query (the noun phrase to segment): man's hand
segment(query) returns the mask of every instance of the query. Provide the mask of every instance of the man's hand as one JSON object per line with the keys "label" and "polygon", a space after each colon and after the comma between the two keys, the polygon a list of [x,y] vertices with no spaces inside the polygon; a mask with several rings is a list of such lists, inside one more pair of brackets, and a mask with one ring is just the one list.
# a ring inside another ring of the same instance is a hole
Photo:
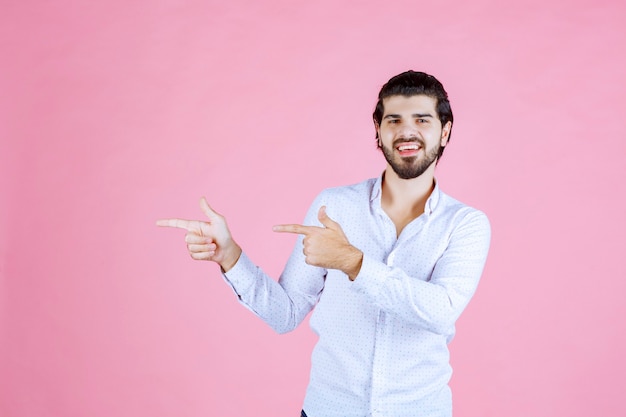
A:
{"label": "man's hand", "polygon": [[187,220],[175,218],[169,219],[162,219],[157,221],[157,226],[181,228],[187,231],[185,238],[189,252],[192,258],[196,260],[205,260],[217,262],[225,272],[232,268],[236,263],[240,256],[242,251],[233,239],[227,225],[225,218],[213,210],[208,204],[204,196],[200,201],[200,205],[202,210],[208,219],[205,221]]}
{"label": "man's hand", "polygon": [[350,280],[354,280],[360,271],[363,256],[362,252],[350,244],[341,227],[338,223],[329,218],[326,213],[326,207],[322,206],[318,213],[318,218],[324,227],[311,226],[307,226],[296,224],[278,225],[273,227],[274,232],[304,234],[303,244],[304,246],[303,252],[306,258],[306,263],[312,265],[329,269],[335,269],[340,270],[347,274]]}

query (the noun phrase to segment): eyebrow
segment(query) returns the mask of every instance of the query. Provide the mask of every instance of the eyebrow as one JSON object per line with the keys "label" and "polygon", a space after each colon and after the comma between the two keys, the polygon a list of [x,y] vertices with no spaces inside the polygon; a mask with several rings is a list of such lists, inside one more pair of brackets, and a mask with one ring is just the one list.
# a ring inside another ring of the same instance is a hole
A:
{"label": "eyebrow", "polygon": [[[420,113],[416,114],[412,114],[412,117],[415,118],[432,118],[434,117],[430,114],[428,113],[421,114],[423,113]],[[397,114],[388,114],[383,117],[383,119],[400,118],[401,118],[401,115]]]}

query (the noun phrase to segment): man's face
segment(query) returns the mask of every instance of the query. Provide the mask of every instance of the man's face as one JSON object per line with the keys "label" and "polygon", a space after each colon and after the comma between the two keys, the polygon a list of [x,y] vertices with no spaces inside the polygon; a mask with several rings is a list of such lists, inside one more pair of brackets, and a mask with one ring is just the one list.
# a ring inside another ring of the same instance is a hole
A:
{"label": "man's face", "polygon": [[383,100],[384,108],[383,116],[380,124],[377,128],[380,146],[388,163],[399,177],[405,179],[416,178],[426,171],[436,160],[441,147],[446,145],[451,126],[450,122],[442,127],[436,111],[436,99],[425,95],[417,95],[408,97],[397,95],[388,97]]}

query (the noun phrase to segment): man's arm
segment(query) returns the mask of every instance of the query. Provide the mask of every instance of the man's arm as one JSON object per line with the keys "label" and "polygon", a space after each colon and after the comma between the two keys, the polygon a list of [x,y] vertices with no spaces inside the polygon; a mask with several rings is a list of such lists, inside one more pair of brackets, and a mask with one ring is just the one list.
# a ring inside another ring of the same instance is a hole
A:
{"label": "man's arm", "polygon": [[417,323],[426,329],[439,334],[449,334],[458,318],[469,302],[477,287],[485,264],[490,242],[490,226],[487,218],[482,212],[474,211],[467,215],[453,231],[448,246],[437,261],[429,280],[425,281],[411,277],[400,267],[389,266],[382,262],[364,257],[362,268],[354,283],[353,289],[367,296],[374,304],[411,322]]}
{"label": "man's arm", "polygon": [[425,328],[436,333],[447,334],[466,306],[476,290],[485,263],[490,241],[490,227],[486,216],[478,211],[471,211],[453,231],[448,247],[437,261],[429,281],[424,281],[410,276],[400,267],[389,266],[383,262],[373,259],[350,245],[339,224],[327,218],[324,210],[319,211],[320,220],[325,228],[290,225],[275,226],[274,230],[278,232],[298,233],[304,235],[304,251],[307,263],[327,268],[343,270],[353,282],[353,289],[363,294],[381,309],[401,317],[410,322],[418,323]]}
{"label": "man's arm", "polygon": [[185,240],[191,257],[196,260],[212,261],[220,265],[224,278],[232,288],[241,303],[258,316],[280,334],[293,330],[313,307],[318,299],[324,284],[325,270],[292,260],[298,258],[302,249],[295,249],[296,256],[292,256],[288,275],[284,272],[279,283],[266,274],[249,259],[232,237],[224,217],[213,210],[208,204],[205,198],[201,198],[200,205],[207,218],[205,221],[189,220],[174,218],[158,220],[157,226],[180,228],[186,230]]}

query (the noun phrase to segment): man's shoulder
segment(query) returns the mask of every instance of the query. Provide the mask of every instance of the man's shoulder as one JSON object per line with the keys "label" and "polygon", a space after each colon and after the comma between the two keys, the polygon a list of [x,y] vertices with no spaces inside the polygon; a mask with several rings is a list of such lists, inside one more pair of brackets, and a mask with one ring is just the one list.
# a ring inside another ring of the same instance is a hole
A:
{"label": "man's shoulder", "polygon": [[319,198],[326,199],[347,198],[370,197],[378,179],[376,178],[371,178],[357,183],[327,188],[320,193]]}
{"label": "man's shoulder", "polygon": [[326,188],[319,193],[312,203],[305,219],[305,224],[311,224],[318,225],[317,217],[320,206],[326,206],[328,216],[336,221],[341,220],[343,215],[348,212],[354,214],[356,210],[363,210],[368,211],[369,204],[372,195],[372,191],[376,185],[376,178],[372,178],[355,184]]}
{"label": "man's shoulder", "polygon": [[439,201],[442,207],[444,207],[447,209],[457,209],[455,210],[464,209],[472,209],[474,208],[465,203],[440,190],[439,193]]}
{"label": "man's shoulder", "polygon": [[440,190],[439,199],[436,210],[442,218],[447,218],[447,221],[455,222],[470,221],[477,221],[489,224],[486,214],[482,211],[459,200],[441,191]]}

